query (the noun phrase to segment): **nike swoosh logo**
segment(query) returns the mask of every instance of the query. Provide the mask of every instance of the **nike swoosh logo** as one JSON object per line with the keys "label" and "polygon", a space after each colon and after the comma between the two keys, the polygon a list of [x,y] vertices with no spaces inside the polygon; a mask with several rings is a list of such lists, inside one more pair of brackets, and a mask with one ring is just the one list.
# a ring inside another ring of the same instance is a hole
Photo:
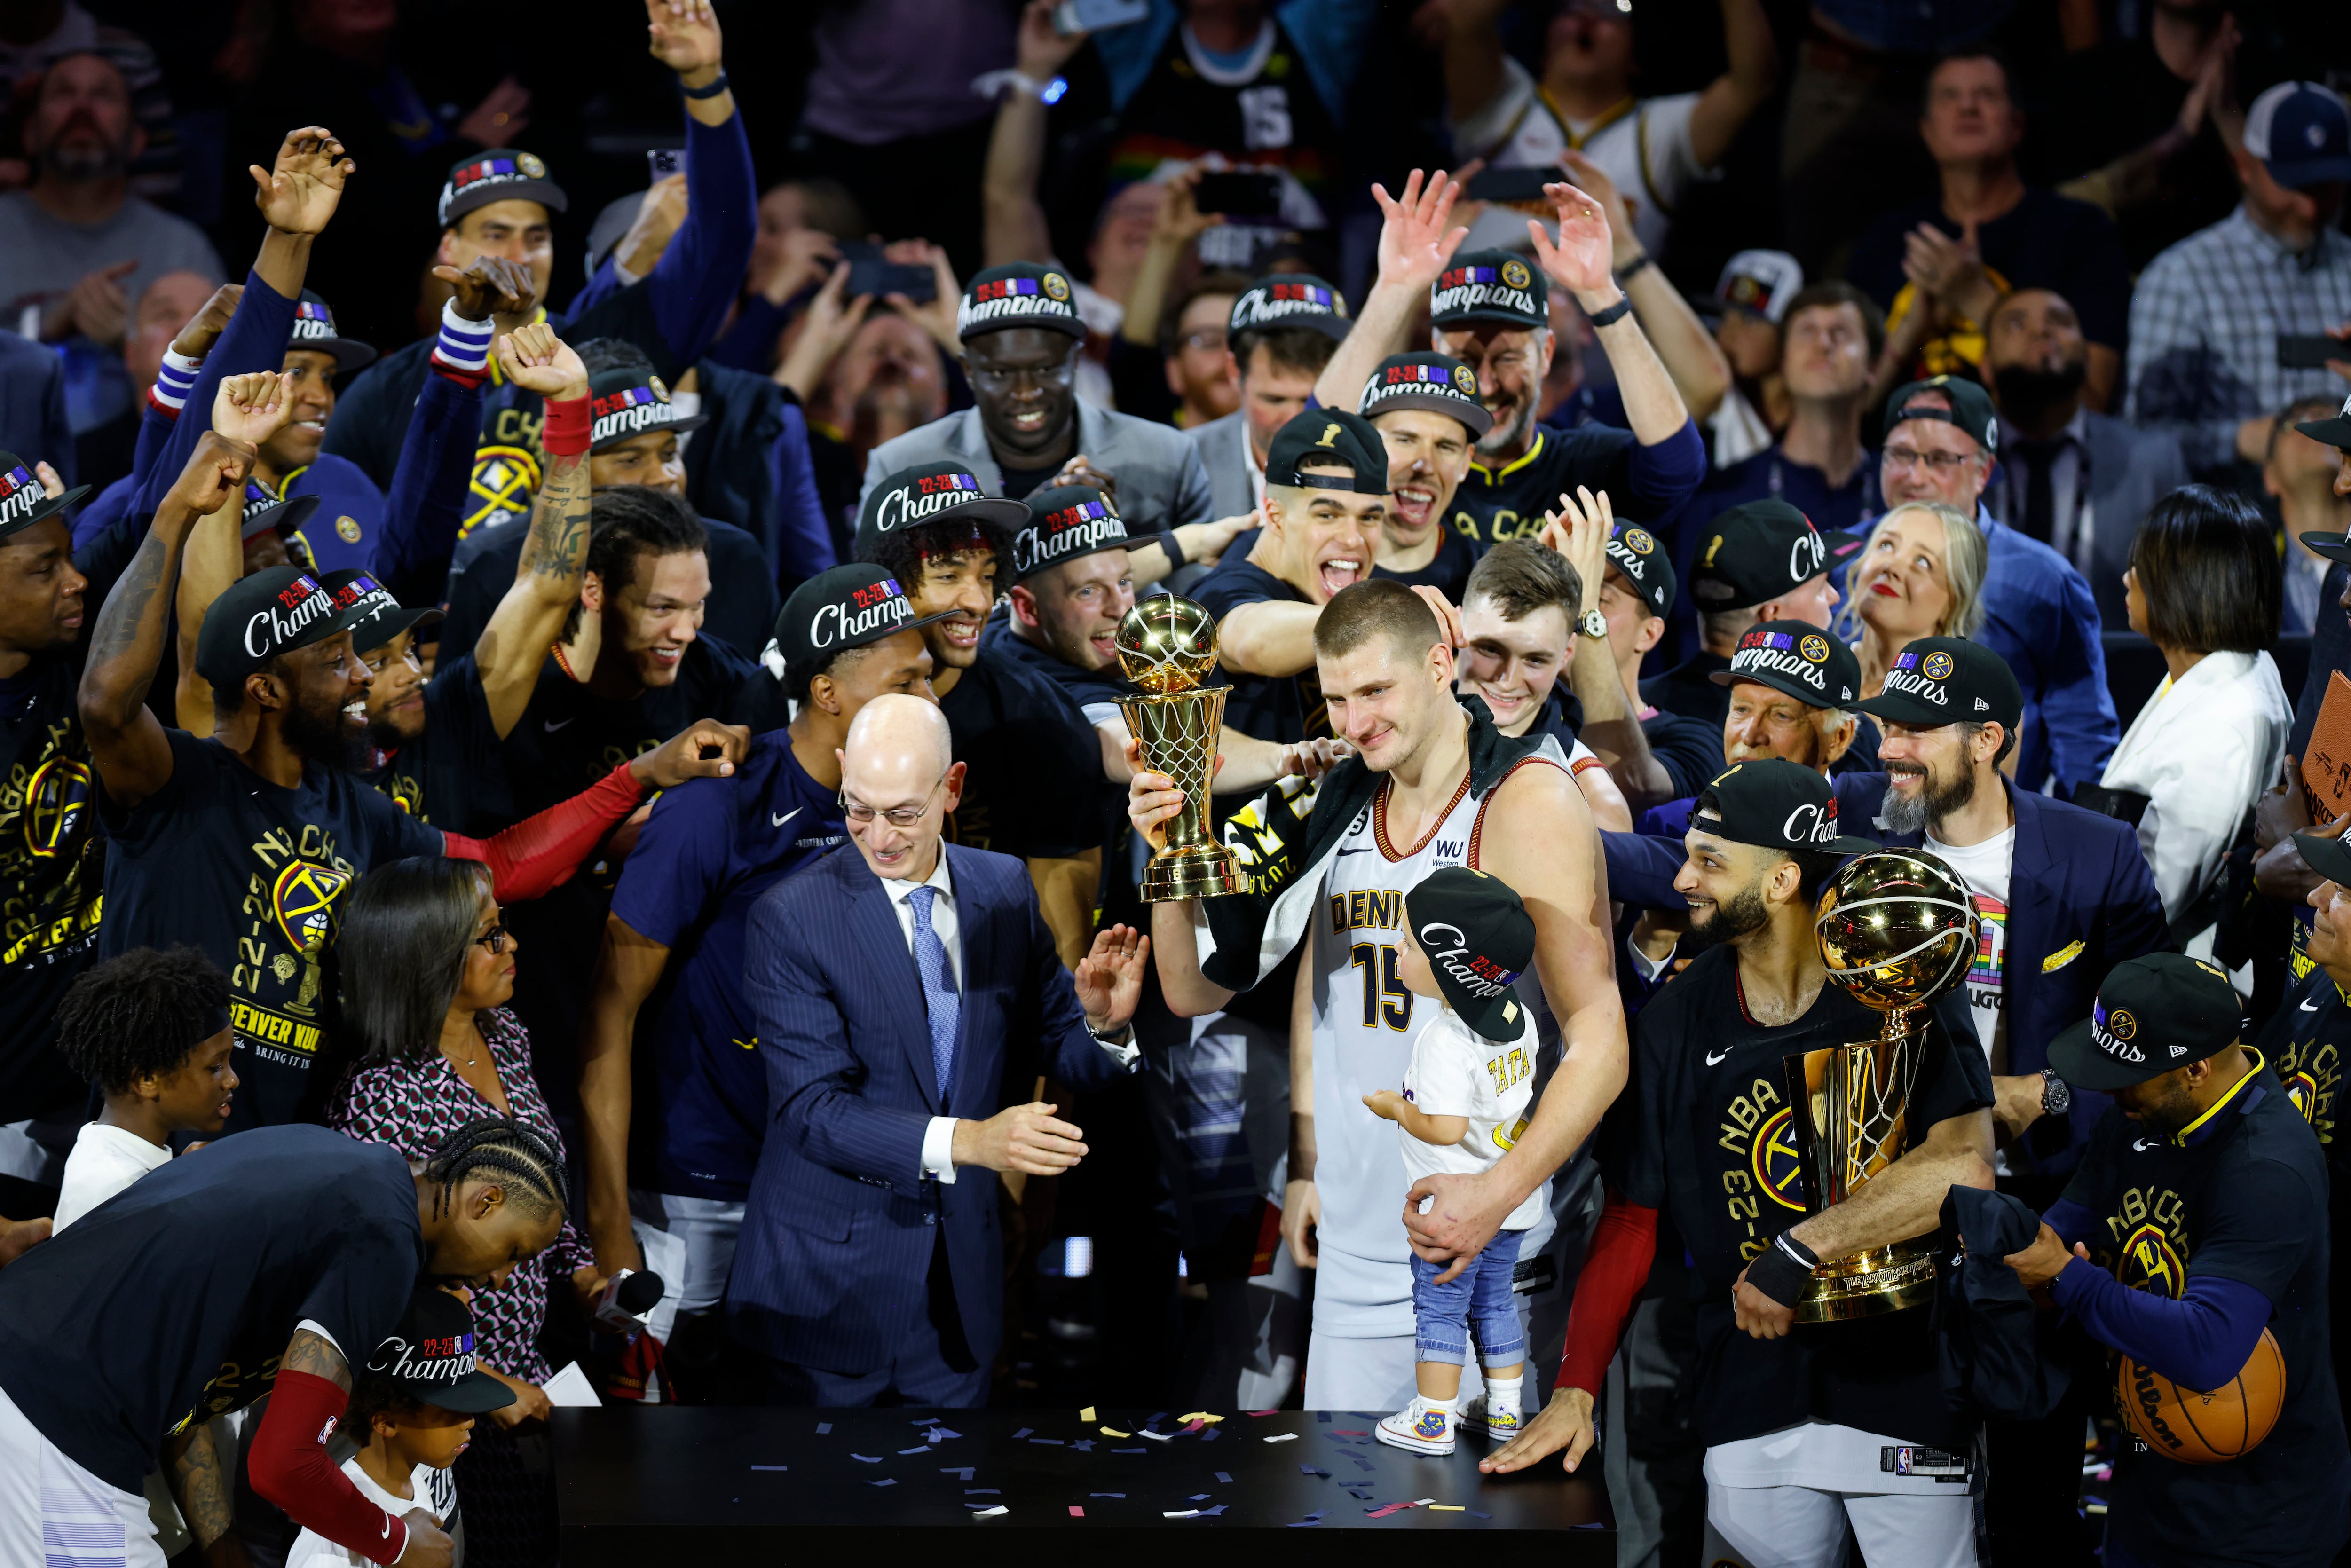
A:
{"label": "nike swoosh logo", "polygon": [[1710,1066],[1719,1064],[1728,1057],[1730,1052],[1730,1049],[1727,1049],[1719,1054],[1711,1053],[1705,1058],[1707,1065]]}
{"label": "nike swoosh logo", "polygon": [[771,824],[776,827],[781,827],[799,813],[802,809],[797,808],[792,810],[779,815],[771,815]]}
{"label": "nike swoosh logo", "polygon": [[571,724],[574,719],[567,719],[562,721],[544,721],[544,728],[547,733],[553,733]]}
{"label": "nike swoosh logo", "polygon": [[1353,849],[1342,849],[1336,852],[1334,858],[1343,858],[1349,855],[1361,854],[1372,852],[1375,846],[1364,846]]}
{"label": "nike swoosh logo", "polygon": [[2133,1148],[2135,1152],[2146,1152],[2159,1145],[2144,1139],[2134,1140]]}
{"label": "nike swoosh logo", "polygon": [[2316,1000],[2309,1000],[2300,1004],[2299,1010],[2306,1012],[2317,1010],[2319,1004]]}

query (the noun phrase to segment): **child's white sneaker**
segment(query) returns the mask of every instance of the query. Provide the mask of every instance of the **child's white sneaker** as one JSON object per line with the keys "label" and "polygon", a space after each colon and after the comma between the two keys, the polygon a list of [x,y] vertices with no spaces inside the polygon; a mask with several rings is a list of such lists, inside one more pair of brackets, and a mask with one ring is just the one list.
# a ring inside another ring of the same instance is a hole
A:
{"label": "child's white sneaker", "polygon": [[1516,1437],[1523,1428],[1524,1419],[1520,1412],[1513,1407],[1490,1412],[1487,1395],[1481,1393],[1463,1400],[1458,1406],[1456,1418],[1457,1427],[1473,1430],[1483,1429],[1494,1441],[1506,1442]]}
{"label": "child's white sneaker", "polygon": [[1457,1441],[1450,1415],[1444,1409],[1432,1407],[1427,1399],[1416,1396],[1410,1406],[1379,1421],[1374,1434],[1380,1443],[1417,1453],[1441,1456],[1454,1453]]}

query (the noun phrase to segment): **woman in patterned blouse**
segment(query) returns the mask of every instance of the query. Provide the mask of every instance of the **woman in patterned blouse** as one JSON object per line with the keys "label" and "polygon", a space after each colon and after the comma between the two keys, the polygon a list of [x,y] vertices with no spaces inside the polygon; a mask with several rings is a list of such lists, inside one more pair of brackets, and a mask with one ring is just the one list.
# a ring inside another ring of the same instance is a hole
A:
{"label": "woman in patterned blouse", "polygon": [[[356,1138],[393,1145],[413,1159],[425,1158],[449,1133],[486,1114],[510,1115],[561,1146],[560,1135],[530,1069],[529,1036],[505,1004],[514,993],[518,943],[503,926],[481,864],[432,856],[402,860],[372,870],[351,894],[342,923],[342,1017],[358,1063],[329,1101],[329,1124]],[[478,1427],[455,1469],[471,1568],[550,1563],[555,1523],[552,1491],[544,1466],[526,1466],[515,1427],[546,1419],[551,1406],[541,1386],[552,1374],[538,1345],[551,1288],[564,1280],[587,1305],[602,1288],[590,1249],[567,1220],[554,1246],[517,1266],[503,1287],[473,1291],[479,1365],[515,1389],[517,1401]]]}

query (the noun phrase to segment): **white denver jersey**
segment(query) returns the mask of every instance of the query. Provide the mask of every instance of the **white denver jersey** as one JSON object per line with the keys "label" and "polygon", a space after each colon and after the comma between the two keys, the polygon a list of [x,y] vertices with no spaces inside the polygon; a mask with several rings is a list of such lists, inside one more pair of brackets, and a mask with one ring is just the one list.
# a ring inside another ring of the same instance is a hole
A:
{"label": "white denver jersey", "polygon": [[[1437,869],[1466,865],[1477,870],[1486,797],[1472,798],[1466,771],[1455,799],[1435,829],[1417,845],[1396,845],[1384,831],[1387,783],[1348,827],[1327,864],[1320,901],[1312,915],[1313,1085],[1317,1188],[1321,1207],[1314,1324],[1317,1333],[1345,1338],[1380,1338],[1414,1333],[1409,1250],[1401,1218],[1409,1186],[1395,1124],[1373,1114],[1363,1097],[1403,1084],[1416,1034],[1439,1005],[1405,990],[1396,970],[1405,894]],[[1520,983],[1520,998],[1552,1037],[1557,1033],[1531,966]],[[1547,1242],[1552,1227],[1547,1203],[1520,1252],[1531,1258]]]}

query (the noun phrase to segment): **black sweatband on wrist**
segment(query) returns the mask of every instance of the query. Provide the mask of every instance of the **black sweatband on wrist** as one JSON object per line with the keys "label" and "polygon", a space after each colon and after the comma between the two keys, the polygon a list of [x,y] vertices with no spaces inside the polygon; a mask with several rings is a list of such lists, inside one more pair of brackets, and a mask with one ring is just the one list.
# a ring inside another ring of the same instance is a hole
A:
{"label": "black sweatband on wrist", "polygon": [[1645,250],[1638,253],[1629,264],[1614,272],[1614,276],[1620,286],[1655,264],[1655,258]]}
{"label": "black sweatband on wrist", "polygon": [[686,88],[681,80],[680,90],[684,97],[696,99],[707,99],[715,98],[730,89],[729,78],[723,68],[718,75],[712,82],[702,88]]}
{"label": "black sweatband on wrist", "polygon": [[1802,1243],[1790,1240],[1783,1235],[1754,1259],[1746,1271],[1746,1282],[1781,1306],[1793,1308],[1807,1291],[1817,1260]]}
{"label": "black sweatband on wrist", "polygon": [[1614,304],[1590,315],[1588,319],[1593,329],[1605,328],[1625,318],[1632,309],[1631,300],[1620,294],[1620,298]]}
{"label": "black sweatband on wrist", "polygon": [[1170,570],[1177,570],[1188,564],[1176,528],[1171,525],[1158,533],[1157,538],[1168,559]]}

